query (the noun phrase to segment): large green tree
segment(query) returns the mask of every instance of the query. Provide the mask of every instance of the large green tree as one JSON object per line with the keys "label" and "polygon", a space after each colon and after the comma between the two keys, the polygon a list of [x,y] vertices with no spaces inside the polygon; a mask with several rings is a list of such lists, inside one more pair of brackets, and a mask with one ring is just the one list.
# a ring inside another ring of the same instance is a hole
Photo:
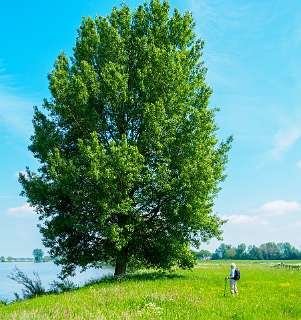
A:
{"label": "large green tree", "polygon": [[37,173],[29,171],[20,177],[25,196],[41,218],[40,228],[45,246],[50,248],[50,254],[63,268],[63,274],[72,273],[76,266],[82,267],[99,266],[104,262],[115,263],[115,275],[124,274],[128,263],[139,263],[148,267],[170,268],[175,265],[186,267],[192,266],[193,261],[189,246],[198,246],[200,241],[219,236],[222,222],[212,211],[214,199],[219,189],[219,184],[224,178],[224,171],[230,141],[219,141],[214,117],[215,111],[207,106],[212,91],[205,81],[206,70],[202,62],[203,41],[198,40],[194,32],[194,22],[190,13],[180,14],[177,9],[171,14],[168,2],[153,0],[132,11],[124,4],[120,9],[114,8],[108,17],[84,18],[80,27],[72,57],[68,58],[64,53],[60,54],[49,77],[50,99],[44,101],[42,108],[36,108],[34,118],[34,132],[30,149],[41,164]]}

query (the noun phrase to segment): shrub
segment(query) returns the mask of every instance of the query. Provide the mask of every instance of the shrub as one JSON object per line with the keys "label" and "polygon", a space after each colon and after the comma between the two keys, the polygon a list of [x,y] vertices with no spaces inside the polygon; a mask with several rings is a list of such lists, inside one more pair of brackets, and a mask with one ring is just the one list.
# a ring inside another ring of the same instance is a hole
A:
{"label": "shrub", "polygon": [[[38,273],[35,272],[33,273],[34,277],[33,279],[29,278],[26,274],[16,267],[14,271],[8,276],[11,279],[15,281],[19,284],[23,285],[26,289],[22,289],[23,298],[25,299],[43,295],[47,293],[46,289],[42,286],[42,283]],[[20,296],[16,293],[15,294],[16,300],[20,300]]]}

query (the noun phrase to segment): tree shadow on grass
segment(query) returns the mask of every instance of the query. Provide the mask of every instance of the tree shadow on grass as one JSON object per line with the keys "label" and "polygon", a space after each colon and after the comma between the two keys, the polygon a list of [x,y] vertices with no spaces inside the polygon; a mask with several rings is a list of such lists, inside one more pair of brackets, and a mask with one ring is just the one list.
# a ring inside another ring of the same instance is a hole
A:
{"label": "tree shadow on grass", "polygon": [[117,277],[117,278],[112,275],[103,277],[104,278],[98,279],[94,279],[86,282],[84,286],[85,287],[86,287],[97,284],[120,283],[128,281],[145,281],[168,280],[185,278],[185,276],[174,272],[152,271],[153,272],[147,271],[138,271],[140,272],[130,273],[121,277]]}
{"label": "tree shadow on grass", "polygon": [[129,274],[125,277],[129,280],[140,281],[149,281],[167,279],[173,279],[184,278],[184,275],[179,274],[175,272],[168,272],[156,271],[150,272],[144,271],[146,272],[139,272],[131,274]]}

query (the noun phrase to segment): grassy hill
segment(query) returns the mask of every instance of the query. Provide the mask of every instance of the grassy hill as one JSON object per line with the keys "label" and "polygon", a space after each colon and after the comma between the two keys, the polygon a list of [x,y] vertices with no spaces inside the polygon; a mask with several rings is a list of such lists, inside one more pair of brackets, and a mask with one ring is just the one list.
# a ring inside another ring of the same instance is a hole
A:
{"label": "grassy hill", "polygon": [[228,274],[229,263],[209,263],[202,263],[192,271],[180,271],[170,274],[146,273],[136,274],[124,280],[118,281],[106,281],[91,285],[81,289],[58,295],[50,295],[12,304],[7,306],[0,306],[1,319],[28,320],[68,319],[77,320],[152,319],[187,319],[191,320],[198,319],[210,320],[225,319],[269,320],[286,319],[301,319],[301,271],[277,269],[270,264],[238,262],[241,272],[241,279],[239,283],[239,296],[233,297],[228,293],[224,298],[224,276]]}

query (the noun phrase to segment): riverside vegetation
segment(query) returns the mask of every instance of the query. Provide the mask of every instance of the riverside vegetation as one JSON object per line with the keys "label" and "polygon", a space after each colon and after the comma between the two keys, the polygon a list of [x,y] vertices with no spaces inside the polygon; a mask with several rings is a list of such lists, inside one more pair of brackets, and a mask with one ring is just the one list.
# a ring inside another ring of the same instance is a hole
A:
{"label": "riverside vegetation", "polygon": [[[233,298],[229,293],[223,298],[224,276],[229,272],[229,261],[211,261],[198,264],[192,271],[176,271],[172,273],[143,272],[130,275],[120,280],[106,279],[80,289],[56,295],[48,295],[5,306],[0,306],[1,319],[30,320],[90,319],[104,320],[125,319],[212,319],[258,320],[265,319],[301,319],[300,289],[301,272],[297,270],[288,270],[274,267],[278,262],[264,262],[236,261],[240,268],[242,277],[239,283],[239,296]],[[298,261],[292,261],[290,263],[298,263]]]}

